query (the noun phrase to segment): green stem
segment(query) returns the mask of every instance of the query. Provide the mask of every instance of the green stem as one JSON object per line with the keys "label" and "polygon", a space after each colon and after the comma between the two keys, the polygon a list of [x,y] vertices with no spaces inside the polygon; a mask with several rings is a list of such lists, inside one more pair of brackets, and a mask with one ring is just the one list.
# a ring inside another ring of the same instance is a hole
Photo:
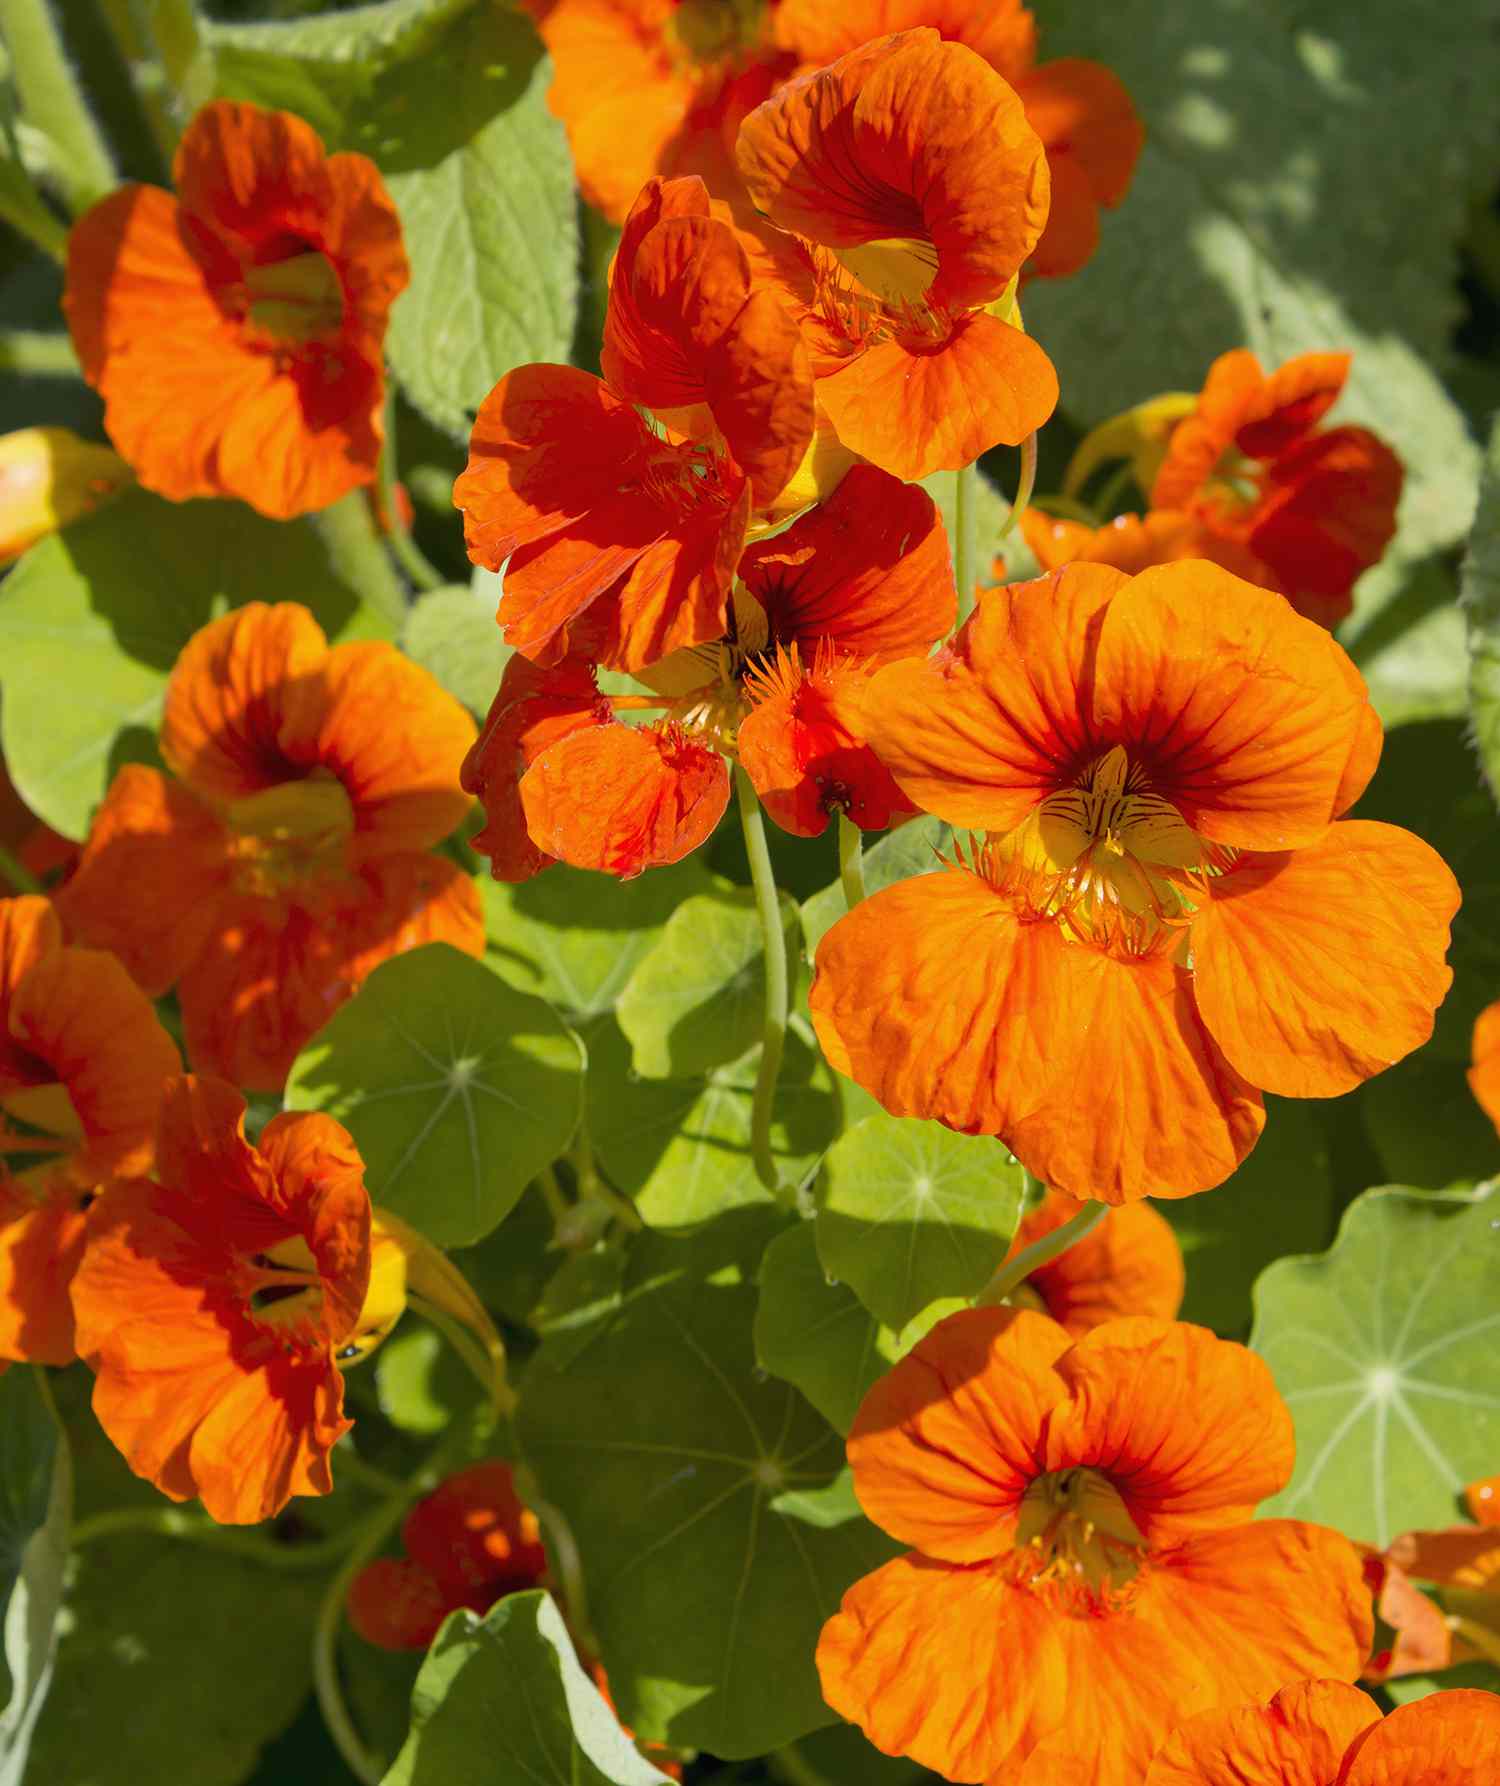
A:
{"label": "green stem", "polygon": [[0,330],[0,371],[36,376],[80,376],[80,366],[70,338],[66,334],[48,331]]}
{"label": "green stem", "polygon": [[61,264],[66,263],[68,232],[34,194],[0,188],[0,218],[44,253]]}
{"label": "green stem", "polygon": [[0,844],[0,879],[7,881],[14,890],[22,894],[42,895],[46,892],[43,884],[4,846]]}
{"label": "green stem", "polygon": [[73,1545],[80,1546],[118,1535],[149,1534],[202,1545],[224,1555],[232,1556],[281,1572],[317,1571],[344,1554],[348,1543],[343,1537],[295,1545],[276,1544],[216,1524],[212,1520],[174,1508],[147,1507],[97,1514],[76,1524],[70,1537]]}
{"label": "green stem", "polygon": [[838,848],[840,877],[848,910],[852,910],[866,895],[862,855],[862,833],[859,827],[841,811],[838,815]]}
{"label": "green stem", "polygon": [[811,1765],[792,1747],[786,1747],[767,1754],[765,1761],[769,1772],[786,1786],[832,1786],[825,1776]]}
{"label": "green stem", "polygon": [[1074,520],[1096,529],[1101,525],[1100,517],[1091,506],[1079,500],[1058,494],[1050,494],[1033,498],[1033,505],[1048,515]]}
{"label": "green stem", "polygon": [[188,117],[213,96],[215,77],[213,61],[194,0],[146,0],[151,32],[169,87],[175,90],[182,116]]}
{"label": "green stem", "polygon": [[967,619],[975,606],[977,577],[977,466],[971,464],[954,473],[954,521],[955,535],[952,545],[960,624]]}
{"label": "green stem", "polygon": [[592,1202],[604,1205],[621,1224],[632,1232],[643,1230],[644,1224],[633,1202],[614,1187],[599,1173],[585,1122],[581,1118],[578,1130],[568,1156],[573,1169],[580,1204]]}
{"label": "green stem", "polygon": [[497,1414],[508,1416],[515,1406],[514,1392],[509,1388],[503,1351],[492,1355],[479,1345],[466,1328],[427,1298],[408,1291],[408,1306],[437,1329],[453,1348],[485,1393],[487,1402]]}
{"label": "green stem", "polygon": [[1038,458],[1038,433],[1034,429],[1021,444],[1021,471],[1016,495],[1004,524],[1001,528],[997,544],[1002,543],[1016,526],[1021,515],[1031,503],[1035,489]]}
{"label": "green stem", "polygon": [[1076,1215],[1004,1263],[975,1298],[975,1306],[996,1306],[1004,1303],[1008,1296],[1036,1270],[1059,1256],[1085,1237],[1106,1218],[1110,1206],[1101,1202],[1090,1202]]}
{"label": "green stem", "polygon": [[571,1527],[563,1514],[542,1496],[534,1475],[524,1465],[516,1469],[515,1485],[524,1503],[534,1514],[542,1528],[549,1564],[561,1593],[565,1621],[577,1647],[598,1656],[601,1647],[590,1623],[581,1557]]}
{"label": "green stem", "polygon": [[338,1671],[337,1640],[349,1588],[361,1569],[369,1563],[401,1520],[418,1490],[408,1483],[356,1530],[355,1541],[343,1565],[324,1594],[313,1636],[312,1663],[315,1691],[326,1727],[348,1768],[366,1786],[380,1786],[386,1770],[383,1761],[365,1746],[345,1703]]}
{"label": "green stem", "polygon": [[55,151],[54,165],[69,210],[76,216],[118,184],[114,164],[71,66],[49,0],[0,0],[0,36],[4,37],[23,117],[48,138]]}
{"label": "green stem", "polygon": [[774,872],[766,836],[764,817],[753,783],[744,768],[736,763],[734,773],[738,805],[762,933],[765,965],[765,1001],[761,1060],[753,1095],[751,1137],[752,1155],[757,1176],[766,1189],[779,1196],[787,1196],[771,1149],[770,1130],[787,1026],[789,991],[785,939]]}
{"label": "green stem", "polygon": [[379,462],[378,485],[380,504],[385,517],[386,542],[399,563],[418,589],[432,590],[443,586],[446,580],[420,550],[400,514],[397,498],[396,405],[396,389],[393,382],[388,385],[385,409],[385,439]]}
{"label": "green stem", "polygon": [[537,1177],[537,1186],[555,1227],[562,1223],[569,1215],[571,1206],[562,1190],[554,1168],[548,1165]]}
{"label": "green stem", "polygon": [[382,543],[364,490],[354,490],[315,517],[315,526],[328,550],[335,571],[394,629],[399,630],[407,617],[407,594]]}

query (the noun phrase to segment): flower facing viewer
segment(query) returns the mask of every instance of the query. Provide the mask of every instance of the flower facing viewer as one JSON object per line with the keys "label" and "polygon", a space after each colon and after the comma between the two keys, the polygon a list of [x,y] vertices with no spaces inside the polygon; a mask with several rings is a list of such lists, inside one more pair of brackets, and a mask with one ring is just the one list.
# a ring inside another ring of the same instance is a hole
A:
{"label": "flower facing viewer", "polygon": [[183,649],[168,684],[159,744],[173,775],[136,765],[120,770],[96,815],[80,866],[59,897],[59,910],[75,938],[116,952],[148,994],[178,987],[191,1063],[251,1089],[279,1090],[298,1051],[372,968],[398,952],[437,939],[479,954],[484,934],[476,887],[455,864],[430,852],[470,810],[457,775],[475,731],[467,712],[424,671],[387,644],[358,642],[331,647],[306,608],[249,604],[202,628]]}
{"label": "flower facing viewer", "polygon": [[1295,1520],[1252,1520],[1256,1503],[1285,1485],[1294,1460],[1291,1420],[1259,1358],[1196,1327],[1142,1318],[1107,1322],[1076,1342],[1051,1319],[1030,1311],[984,1309],[949,1316],[866,1395],[847,1442],[856,1491],[868,1516],[913,1549],[854,1585],[822,1632],[816,1656],[826,1700],[888,1754],[904,1754],[954,1780],[1023,1786],[1052,1781],[1049,1737],[1072,1768],[1097,1786],[1131,1786],[1177,1721],[1313,1673],[1353,1678],[1367,1650],[1372,1622],[1357,1551],[1340,1534]]}
{"label": "flower facing viewer", "polygon": [[285,518],[323,507],[374,478],[383,438],[384,341],[388,312],[410,276],[397,215],[373,162],[358,154],[326,155],[317,134],[298,116],[217,100],[196,113],[180,143],[173,167],[177,196],[151,186],[127,184],[87,211],[70,236],[64,305],[84,374],[105,399],[107,432],[143,485],[175,500],[204,496],[237,496],[270,517]]}
{"label": "flower facing viewer", "polygon": [[175,1501],[197,1496],[220,1523],[253,1523],[276,1515],[293,1495],[328,1493],[332,1486],[328,1454],[352,1422],[343,1417],[339,1353],[357,1337],[371,1271],[371,1215],[360,1156],[342,1125],[318,1113],[274,1117],[253,1147],[244,1136],[245,1101],[232,1087],[210,1078],[176,1080],[162,1106],[154,1177],[114,1180],[89,1211],[87,1247],[72,1290],[80,1354],[95,1372],[94,1411],[132,1469]]}
{"label": "flower facing viewer", "polygon": [[879,670],[863,703],[866,738],[915,805],[984,835],[940,873],[904,881],[869,898],[831,929],[819,948],[811,1011],[828,1060],[898,1113],[933,1117],[962,1132],[999,1135],[1039,1179],[1072,1196],[1115,1202],[1189,1194],[1223,1182],[1254,1145],[1264,1121],[1261,1088],[1285,1096],[1332,1096],[1349,1090],[1424,1042],[1452,977],[1443,960],[1459,889],[1443,861],[1420,839],[1393,826],[1344,818],[1377,762],[1381,732],[1360,678],[1339,646],[1280,598],[1202,562],[1185,562],[1127,577],[1102,565],[1076,565],[1034,582],[988,592],[944,655]]}

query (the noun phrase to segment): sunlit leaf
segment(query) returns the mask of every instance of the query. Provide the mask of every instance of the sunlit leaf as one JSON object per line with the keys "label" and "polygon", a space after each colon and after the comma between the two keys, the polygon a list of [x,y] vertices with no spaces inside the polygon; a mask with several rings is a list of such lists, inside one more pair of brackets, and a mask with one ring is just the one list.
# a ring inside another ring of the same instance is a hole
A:
{"label": "sunlit leaf", "polygon": [[0,747],[12,778],[31,809],[64,835],[80,839],[117,766],[126,761],[154,761],[167,674],[191,635],[215,616],[246,602],[294,599],[309,607],[331,637],[371,626],[355,590],[339,580],[316,533],[305,523],[271,523],[240,503],[196,501],[177,505],[137,490],[31,549],[0,588]]}
{"label": "sunlit leaf", "polygon": [[1289,1487],[1264,1510],[1319,1521],[1382,1547],[1400,1531],[1449,1525],[1461,1516],[1464,1485],[1492,1471],[1500,1443],[1500,1389],[1494,1364],[1500,1321],[1494,1288],[1500,1280],[1500,1196],[1488,1186],[1473,1194],[1415,1193],[1400,1187],[1369,1191],[1350,1206],[1333,1249],[1318,1258],[1282,1258],[1256,1284],[1253,1346],[1269,1363],[1297,1424],[1297,1467]]}
{"label": "sunlit leaf", "polygon": [[528,1182],[565,1150],[576,1126],[582,1092],[583,1049],[550,1006],[515,990],[485,965],[440,942],[408,952],[380,965],[298,1056],[287,1085],[288,1108],[325,1111],[349,1127],[366,1163],[366,1182],[373,1200],[397,1213],[439,1245],[469,1245],[491,1230],[519,1200]]}
{"label": "sunlit leaf", "polygon": [[828,1275],[846,1283],[883,1324],[899,1330],[937,1299],[976,1295],[1005,1256],[1019,1217],[1025,1172],[994,1138],[960,1135],[937,1123],[879,1114],[858,1122],[833,1145],[823,1163],[816,1228],[819,1257]]}
{"label": "sunlit leaf", "polygon": [[412,1730],[383,1786],[506,1786],[523,1780],[535,1786],[651,1786],[668,1778],[639,1754],[581,1665],[558,1610],[545,1592],[509,1594],[481,1619],[466,1610],[453,1615],[436,1638],[412,1691]]}
{"label": "sunlit leaf", "polygon": [[399,640],[402,650],[429,671],[442,686],[482,721],[495,695],[506,658],[510,655],[494,617],[494,603],[476,595],[468,584],[454,584],[422,594],[409,611]]}
{"label": "sunlit leaf", "polygon": [[39,1368],[13,1365],[0,1377],[0,1643],[0,1786],[20,1786],[33,1736],[52,1680],[72,1506],[72,1474],[69,1450]]}
{"label": "sunlit leaf", "polygon": [[1500,419],[1496,419],[1480,485],[1478,509],[1462,571],[1462,596],[1467,619],[1470,660],[1469,690],[1475,738],[1486,777],[1496,798],[1500,800]]}
{"label": "sunlit leaf", "polygon": [[758,1372],[749,1340],[756,1291],[732,1272],[710,1271],[701,1249],[660,1239],[646,1243],[633,1259],[624,1302],[559,1362],[548,1343],[531,1364],[519,1417],[519,1439],[547,1498],[561,1507],[577,1539],[588,1584],[589,1608],[620,1715],[638,1734],[730,1758],[762,1753],[831,1720],[812,1662],[818,1631],[852,1580],[891,1554],[884,1538],[859,1517],[823,1523],[832,1511],[811,1497],[838,1477],[844,1461],[840,1439],[795,1390]]}

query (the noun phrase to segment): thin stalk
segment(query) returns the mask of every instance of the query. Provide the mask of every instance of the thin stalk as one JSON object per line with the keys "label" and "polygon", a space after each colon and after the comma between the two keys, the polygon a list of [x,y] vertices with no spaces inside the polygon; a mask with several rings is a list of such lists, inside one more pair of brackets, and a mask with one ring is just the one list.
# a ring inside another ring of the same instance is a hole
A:
{"label": "thin stalk", "polygon": [[509,1416],[515,1405],[515,1396],[508,1383],[505,1355],[497,1336],[492,1351],[482,1347],[464,1327],[426,1297],[408,1292],[408,1306],[437,1329],[453,1348],[484,1391],[488,1401],[498,1415]]}
{"label": "thin stalk", "polygon": [[385,409],[385,437],[379,463],[378,486],[380,505],[385,518],[386,542],[400,565],[418,589],[431,590],[444,586],[446,580],[420,550],[401,516],[397,499],[396,388],[392,381],[388,385]]}
{"label": "thin stalk", "polygon": [[203,31],[195,0],[148,0],[148,15],[151,32],[168,85],[176,94],[180,114],[186,118],[212,97],[215,83],[213,58]]}
{"label": "thin stalk", "polygon": [[119,1510],[95,1515],[74,1525],[69,1540],[76,1547],[121,1535],[148,1534],[196,1544],[281,1572],[317,1571],[346,1553],[347,1539],[327,1539],[299,1545],[279,1545],[218,1525],[211,1520],[171,1508],[151,1507]]}
{"label": "thin stalk", "polygon": [[1077,521],[1096,529],[1101,525],[1100,517],[1091,506],[1079,500],[1059,494],[1050,493],[1033,499],[1033,504],[1045,514]]}
{"label": "thin stalk", "polygon": [[786,1786],[832,1786],[826,1777],[811,1765],[792,1747],[786,1747],[767,1754],[765,1761],[769,1772]]}
{"label": "thin stalk", "polygon": [[9,850],[0,844],[0,879],[8,882],[15,891],[22,894],[41,895],[45,893],[44,884]]}
{"label": "thin stalk", "polygon": [[1003,543],[1017,524],[1021,515],[1030,504],[1035,490],[1038,456],[1038,433],[1034,429],[1021,444],[1021,473],[1015,498],[1005,522],[1001,529],[997,543]]}
{"label": "thin stalk", "polygon": [[349,1769],[366,1786],[379,1786],[386,1772],[384,1761],[367,1748],[355,1726],[344,1699],[338,1671],[337,1637],[349,1588],[359,1571],[372,1559],[401,1520],[418,1490],[408,1483],[356,1530],[356,1539],[344,1563],[323,1596],[313,1637],[312,1663],[315,1692],[328,1731]]}
{"label": "thin stalk", "polygon": [[1500,1666],[1500,1636],[1474,1621],[1450,1613],[1444,1620],[1448,1628],[1493,1665]]}
{"label": "thin stalk", "polygon": [[328,551],[336,572],[388,623],[399,630],[407,614],[406,590],[381,542],[365,491],[356,489],[317,515],[314,523]]}
{"label": "thin stalk", "polygon": [[548,1166],[543,1169],[536,1181],[539,1192],[546,1204],[555,1228],[569,1216],[571,1206],[562,1190],[554,1168]]}
{"label": "thin stalk", "polygon": [[866,895],[862,855],[862,831],[844,813],[839,812],[837,833],[840,877],[848,910],[852,910]]}
{"label": "thin stalk", "polygon": [[960,624],[967,619],[975,606],[977,578],[977,466],[971,464],[954,473],[954,539],[952,545]]}
{"label": "thin stalk", "polygon": [[789,993],[785,942],[776,883],[765,831],[764,816],[753,784],[743,767],[736,764],[734,773],[738,805],[762,933],[765,963],[765,1002],[761,1059],[752,1102],[751,1146],[754,1166],[761,1183],[776,1196],[788,1195],[771,1151],[770,1130],[787,1026]]}
{"label": "thin stalk", "polygon": [[0,33],[5,41],[23,117],[48,138],[55,152],[53,164],[69,210],[76,216],[113,188],[118,178],[110,152],[89,108],[70,62],[49,0],[0,0]]}
{"label": "thin stalk", "polygon": [[80,365],[68,334],[48,331],[0,330],[0,371],[35,376],[79,376]]}
{"label": "thin stalk", "polygon": [[1032,1272],[1056,1258],[1080,1241],[1104,1220],[1109,1211],[1109,1205],[1099,1202],[1091,1202],[1072,1218],[1003,1264],[975,1299],[975,1306],[999,1306]]}

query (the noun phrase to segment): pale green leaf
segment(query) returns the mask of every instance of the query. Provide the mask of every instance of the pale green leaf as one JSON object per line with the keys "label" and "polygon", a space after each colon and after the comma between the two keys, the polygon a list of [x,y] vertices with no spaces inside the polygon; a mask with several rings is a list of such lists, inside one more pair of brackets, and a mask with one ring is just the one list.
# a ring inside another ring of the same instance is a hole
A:
{"label": "pale green leaf", "polygon": [[[819,1630],[853,1580],[893,1554],[886,1540],[860,1517],[839,1518],[814,1495],[834,1482],[844,1464],[841,1441],[794,1389],[758,1371],[749,1339],[756,1291],[710,1262],[695,1244],[656,1240],[634,1255],[624,1302],[557,1360],[550,1341],[531,1363],[517,1425],[521,1444],[547,1498],[563,1511],[579,1544],[592,1617],[620,1717],[640,1735],[733,1758],[763,1753],[834,1719],[819,1690],[813,1655]],[[732,1230],[759,1212],[743,1211],[729,1225]]]}
{"label": "pale green leaf", "polygon": [[449,1346],[432,1327],[413,1321],[409,1314],[397,1332],[382,1344],[373,1361],[380,1409],[397,1428],[417,1436],[433,1436],[444,1431],[457,1408],[470,1398],[471,1382]]}
{"label": "pale green leaf", "polygon": [[1470,174],[1488,180],[1500,142],[1500,116],[1491,100],[1500,79],[1500,53],[1488,0],[1463,0],[1423,17],[1419,50],[1405,55],[1392,47],[1409,43],[1413,17],[1405,0],[1331,0],[1315,9],[1268,10],[1231,0],[1121,0],[1107,8],[1055,2],[1040,9],[1045,56],[1078,55],[1102,60],[1120,76],[1144,119],[1147,140],[1131,189],[1118,211],[1103,217],[1101,249],[1078,278],[1034,281],[1025,298],[1026,323],[1059,366],[1068,413],[1090,424],[1162,391],[1197,389],[1214,357],[1247,345],[1270,367],[1308,350],[1352,349],[1353,373],[1333,420],[1368,425],[1392,444],[1408,467],[1398,555],[1412,561],[1461,537],[1472,513],[1478,459],[1462,415],[1437,377],[1457,311],[1455,244],[1462,233]]}
{"label": "pale green leaf", "polygon": [[565,1150],[578,1122],[584,1059],[579,1041],[549,1006],[512,988],[485,965],[439,942],[406,953],[380,965],[298,1056],[287,1084],[288,1108],[325,1111],[349,1128],[366,1163],[365,1180],[373,1200],[397,1213],[438,1245],[469,1245],[493,1229],[516,1204],[531,1179]]}
{"label": "pale green leaf", "polygon": [[547,1593],[536,1591],[503,1597],[482,1619],[467,1611],[455,1612],[437,1636],[420,1672],[412,1696],[412,1728],[404,1748],[385,1777],[384,1786],[586,1786],[651,1786],[668,1778],[640,1755],[581,1665],[559,1613]]}
{"label": "pale green leaf", "polygon": [[[685,899],[673,913],[653,948],[636,966],[617,1003],[618,1024],[632,1043],[634,1070],[650,1079],[699,1075],[740,1058],[762,1035],[765,993],[764,952],[754,893],[749,888],[720,883],[709,893]],[[790,972],[794,973],[801,946],[800,917],[795,903],[783,897],[781,915]]]}
{"label": "pale green leaf", "polygon": [[655,945],[668,918],[687,898],[708,892],[714,882],[696,853],[671,866],[653,870],[625,882],[604,874],[560,865],[517,885],[481,879],[488,946],[496,970],[521,989],[545,998],[576,1022],[610,1011],[637,964]]}
{"label": "pale green leaf", "polygon": [[239,503],[198,501],[176,504],[138,490],[33,547],[0,586],[0,748],[18,790],[34,812],[67,837],[82,838],[116,768],[126,761],[153,760],[167,676],[188,638],[211,619],[243,603],[292,598],[308,606],[333,639],[369,623],[355,590],[338,579],[314,530],[304,522],[274,523]]}
{"label": "pale green leaf", "polygon": [[1500,1194],[1487,1185],[1472,1195],[1421,1193],[1397,1187],[1368,1191],[1350,1206],[1333,1249],[1318,1258],[1284,1258],[1267,1269],[1256,1286],[1252,1345],[1268,1362],[1297,1425],[1297,1466],[1289,1486],[1263,1511],[1319,1521],[1382,1548],[1404,1530],[1446,1526],[1462,1516],[1462,1489],[1472,1480],[1493,1472],[1500,1447],[1500,1395],[1493,1361],[1500,1329]]}
{"label": "pale green leaf", "polygon": [[477,596],[469,585],[450,585],[422,594],[409,611],[399,641],[401,648],[482,721],[498,689],[505,661],[510,655],[495,619],[494,604]]}
{"label": "pale green leaf", "polygon": [[1500,418],[1497,418],[1490,440],[1479,496],[1478,512],[1462,570],[1462,597],[1467,620],[1470,661],[1469,690],[1474,732],[1483,769],[1492,791],[1500,799]]}
{"label": "pale green leaf", "polygon": [[[645,1079],[633,1071],[629,1048],[615,1023],[591,1026],[588,1089],[591,1139],[610,1181],[634,1197],[642,1217],[654,1228],[689,1228],[731,1207],[765,1203],[770,1196],[756,1175],[750,1151],[752,1101],[760,1054],[758,1046],[739,1059],[689,1079]],[[831,1073],[815,1049],[794,1030],[788,1036],[770,1130],[771,1153],[784,1180],[800,1184],[831,1141],[839,1126]]]}
{"label": "pale green leaf", "polygon": [[28,1753],[52,1680],[72,1507],[72,1471],[68,1446],[39,1367],[12,1365],[0,1380],[0,1635],[0,1689],[6,1698],[0,1714],[0,1786],[19,1786],[26,1770]]}
{"label": "pale green leaf", "polygon": [[1398,559],[1375,567],[1360,583],[1355,611],[1340,630],[1340,636],[1366,681],[1372,702],[1386,727],[1417,719],[1462,715],[1467,705],[1469,661],[1465,643],[1465,624],[1451,567],[1443,557],[1433,557],[1411,566]]}
{"label": "pale green leaf", "polygon": [[972,1297],[985,1285],[1007,1252],[1019,1218],[1025,1172],[994,1138],[960,1135],[940,1124],[881,1113],[856,1123],[832,1146],[823,1163],[816,1228],[818,1253],[827,1275],[847,1284],[879,1320],[893,1329],[901,1329],[929,1305],[943,1298]]}

